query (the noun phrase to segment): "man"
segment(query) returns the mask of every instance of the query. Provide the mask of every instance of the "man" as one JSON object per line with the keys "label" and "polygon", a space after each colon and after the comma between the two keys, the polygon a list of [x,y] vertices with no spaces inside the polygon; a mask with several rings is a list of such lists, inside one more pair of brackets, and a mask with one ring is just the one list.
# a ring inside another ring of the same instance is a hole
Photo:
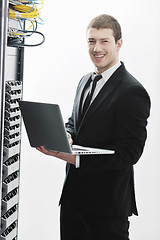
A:
{"label": "man", "polygon": [[[121,27],[116,19],[111,16],[103,14],[93,19],[88,26],[87,31],[87,37],[90,57],[95,67],[95,72],[88,74],[82,78],[78,86],[75,98],[72,114],[66,125],[70,143],[99,148],[114,149],[116,154],[106,155],[88,155],[77,157],[72,155],[47,151],[42,145],[38,150],[46,154],[57,157],[63,160],[67,161],[67,174],[60,202],[61,206],[61,240],[129,240],[129,224],[128,217],[133,214],[138,215],[136,204],[134,186],[133,165],[137,163],[143,151],[146,138],[146,127],[150,109],[150,99],[145,89],[125,68],[124,64],[119,61],[119,51],[122,45]],[[98,74],[98,80],[94,81]],[[91,90],[94,84],[95,89]],[[90,101],[86,107],[88,99]],[[91,98],[91,91],[93,94]]]}

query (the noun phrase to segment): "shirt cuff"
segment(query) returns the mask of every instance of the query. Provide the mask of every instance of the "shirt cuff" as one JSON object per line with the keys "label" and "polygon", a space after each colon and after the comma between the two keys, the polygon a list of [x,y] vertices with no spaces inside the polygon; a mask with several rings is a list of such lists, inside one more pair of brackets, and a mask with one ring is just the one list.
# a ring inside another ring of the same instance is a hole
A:
{"label": "shirt cuff", "polygon": [[80,156],[78,155],[76,155],[76,162],[75,167],[78,168],[80,167]]}

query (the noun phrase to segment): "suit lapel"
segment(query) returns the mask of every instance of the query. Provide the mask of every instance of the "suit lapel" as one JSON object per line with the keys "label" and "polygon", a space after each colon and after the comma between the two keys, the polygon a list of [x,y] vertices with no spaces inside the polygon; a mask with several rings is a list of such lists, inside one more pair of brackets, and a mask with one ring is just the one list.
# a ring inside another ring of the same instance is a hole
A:
{"label": "suit lapel", "polygon": [[[116,89],[121,82],[123,78],[125,68],[123,64],[118,68],[109,79],[102,88],[95,99],[94,100],[89,108],[81,120],[78,125],[78,132],[81,129],[86,122],[87,121],[90,119],[96,110],[102,103],[106,98],[109,98],[110,94]],[[79,112],[77,115],[77,116],[79,120]],[[81,92],[81,94],[83,90],[82,88]]]}
{"label": "suit lapel", "polygon": [[80,113],[83,99],[84,93],[84,89],[85,91],[86,85],[87,85],[89,80],[91,76],[91,73],[90,73],[86,75],[82,78],[82,79],[79,85],[77,90],[77,94],[75,102],[75,119],[77,120],[76,123],[77,121],[77,126],[79,125],[80,117]]}

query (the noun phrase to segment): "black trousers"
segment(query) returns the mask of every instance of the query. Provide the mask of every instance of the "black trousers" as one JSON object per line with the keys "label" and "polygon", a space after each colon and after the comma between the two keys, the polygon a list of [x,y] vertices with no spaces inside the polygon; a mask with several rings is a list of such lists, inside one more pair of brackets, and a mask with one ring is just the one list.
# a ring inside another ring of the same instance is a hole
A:
{"label": "black trousers", "polygon": [[67,203],[61,205],[60,221],[61,239],[62,240],[99,240],[97,239],[104,240],[129,240],[129,223],[128,218],[114,218],[102,216],[86,215],[80,213],[73,209],[71,205]]}

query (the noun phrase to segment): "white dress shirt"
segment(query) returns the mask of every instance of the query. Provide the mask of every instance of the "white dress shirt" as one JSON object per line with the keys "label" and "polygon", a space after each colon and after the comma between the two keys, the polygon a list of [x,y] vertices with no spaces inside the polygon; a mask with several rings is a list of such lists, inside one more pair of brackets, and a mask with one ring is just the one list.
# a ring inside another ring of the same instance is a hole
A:
{"label": "white dress shirt", "polygon": [[[115,65],[110,68],[102,73],[102,78],[98,81],[94,92],[92,97],[91,104],[93,101],[96,97],[101,89],[111,76],[116,70],[120,67],[121,63],[119,60]],[[89,91],[91,91],[92,86],[93,82],[93,80],[90,85],[86,90],[84,94],[84,96],[82,104],[82,109],[83,107],[83,105],[85,100],[87,96]],[[80,156],[78,155],[76,155],[76,168],[80,167]],[[92,81],[96,75],[97,74],[93,72],[92,75]]]}

